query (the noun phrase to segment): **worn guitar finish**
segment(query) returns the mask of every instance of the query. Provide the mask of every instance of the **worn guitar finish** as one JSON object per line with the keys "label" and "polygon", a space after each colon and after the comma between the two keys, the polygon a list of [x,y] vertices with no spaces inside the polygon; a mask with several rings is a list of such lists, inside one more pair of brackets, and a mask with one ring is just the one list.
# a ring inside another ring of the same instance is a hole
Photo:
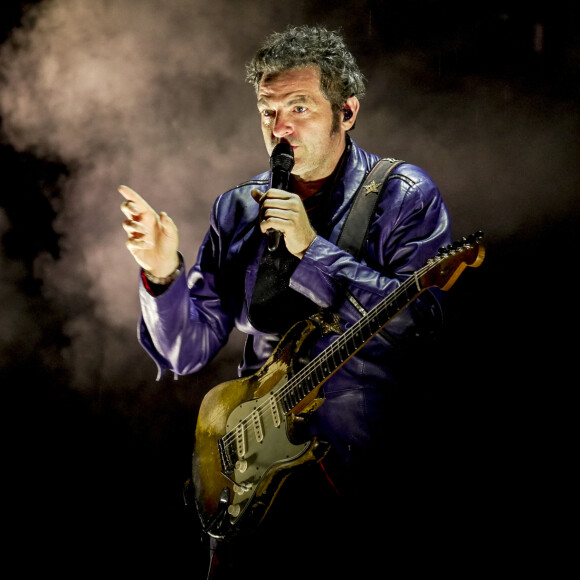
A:
{"label": "worn guitar finish", "polygon": [[478,267],[484,258],[484,249],[480,242],[482,234],[477,233],[443,249],[388,296],[336,339],[331,345],[313,359],[309,360],[311,347],[319,337],[320,326],[312,320],[301,321],[290,329],[261,369],[252,376],[222,383],[208,392],[199,409],[193,458],[193,481],[197,508],[206,531],[216,537],[235,532],[247,525],[257,525],[265,516],[284,480],[295,468],[321,459],[328,450],[326,444],[315,439],[307,440],[300,437],[301,414],[315,410],[323,400],[318,397],[320,388],[325,381],[374,336],[399,312],[428,288],[435,286],[447,291],[467,266]]}

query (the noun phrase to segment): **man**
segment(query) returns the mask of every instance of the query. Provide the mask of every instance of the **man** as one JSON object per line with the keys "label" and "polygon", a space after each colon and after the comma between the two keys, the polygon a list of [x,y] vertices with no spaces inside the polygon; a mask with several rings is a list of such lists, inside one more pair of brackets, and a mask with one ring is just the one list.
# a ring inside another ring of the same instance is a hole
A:
{"label": "man", "polygon": [[[177,374],[196,373],[208,363],[226,342],[234,325],[248,335],[238,371],[241,377],[258,372],[287,330],[295,323],[321,311],[336,317],[343,332],[396,288],[450,240],[448,213],[436,186],[424,171],[408,163],[399,166],[385,187],[372,218],[360,260],[336,245],[358,189],[379,158],[364,151],[348,136],[357,119],[364,90],[363,77],[340,36],[323,28],[293,27],[269,37],[247,68],[247,78],[255,87],[264,141],[269,155],[281,141],[290,144],[295,159],[288,191],[272,188],[268,171],[221,195],[214,204],[208,232],[199,251],[197,261],[188,274],[179,247],[177,226],[165,213],[157,214],[144,199],[125,185],[118,189],[125,198],[121,208],[126,217],[127,247],[142,268],[140,340],[161,371],[168,369]],[[426,292],[387,326],[387,333],[375,337],[323,384],[325,402],[309,417],[308,433],[330,444],[330,450],[316,473],[323,473],[327,491],[361,502],[358,511],[376,518],[373,490],[384,486],[386,458],[384,444],[392,432],[393,409],[404,377],[422,363],[417,337],[430,336],[439,321],[439,306]],[[335,341],[337,332],[330,332],[315,342],[313,356]],[[269,231],[282,233],[278,248],[268,249]],[[381,498],[381,505],[389,504],[389,496]]]}

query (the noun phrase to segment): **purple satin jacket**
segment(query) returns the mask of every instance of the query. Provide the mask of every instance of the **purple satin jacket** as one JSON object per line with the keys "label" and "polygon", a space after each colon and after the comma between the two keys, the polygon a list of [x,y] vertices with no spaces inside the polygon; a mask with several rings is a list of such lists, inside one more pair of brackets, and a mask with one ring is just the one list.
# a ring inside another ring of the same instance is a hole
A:
{"label": "purple satin jacket", "polygon": [[[258,205],[251,196],[251,188],[268,189],[270,172],[265,172],[219,196],[214,205],[208,230],[193,268],[173,282],[165,292],[155,298],[141,283],[140,296],[142,311],[139,332],[141,344],[158,365],[159,373],[169,370],[179,375],[193,373],[204,367],[225,344],[234,326],[248,336],[239,366],[239,375],[249,375],[261,367],[281,337],[260,332],[249,321],[248,310],[266,238],[258,226]],[[339,289],[344,284],[367,312],[451,241],[448,213],[437,186],[421,168],[405,163],[396,168],[379,201],[360,262],[335,245],[358,188],[379,157],[365,152],[352,140],[343,173],[331,197],[331,220],[328,238],[316,237],[290,278],[290,287],[306,296],[319,306],[337,313],[344,329],[362,316]],[[314,430],[330,440],[338,451],[348,455],[354,447],[365,445],[372,436],[373,426],[381,423],[381,403],[399,383],[400,369],[395,372],[398,348],[408,350],[412,340],[440,323],[441,309],[433,294],[426,292],[386,326],[390,338],[376,336],[332,376],[324,385],[326,401],[316,413]],[[336,336],[330,335],[321,338],[316,345],[314,354],[325,348]]]}

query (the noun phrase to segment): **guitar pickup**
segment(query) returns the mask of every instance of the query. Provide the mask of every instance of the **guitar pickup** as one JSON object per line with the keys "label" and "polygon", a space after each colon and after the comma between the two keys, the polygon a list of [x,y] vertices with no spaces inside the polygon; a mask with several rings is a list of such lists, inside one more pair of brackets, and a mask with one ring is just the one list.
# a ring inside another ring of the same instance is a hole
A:
{"label": "guitar pickup", "polygon": [[274,394],[270,394],[269,401],[270,405],[270,409],[272,417],[272,421],[275,427],[279,428],[281,424],[281,420],[280,411],[277,398]]}
{"label": "guitar pickup", "polygon": [[244,457],[247,451],[246,444],[246,436],[244,422],[240,422],[234,429],[236,448],[238,457]]}
{"label": "guitar pickup", "polygon": [[[251,415],[252,424],[253,426],[256,440],[258,443],[262,443],[264,436],[263,428],[259,410],[254,410]],[[241,457],[244,455],[240,455]]]}

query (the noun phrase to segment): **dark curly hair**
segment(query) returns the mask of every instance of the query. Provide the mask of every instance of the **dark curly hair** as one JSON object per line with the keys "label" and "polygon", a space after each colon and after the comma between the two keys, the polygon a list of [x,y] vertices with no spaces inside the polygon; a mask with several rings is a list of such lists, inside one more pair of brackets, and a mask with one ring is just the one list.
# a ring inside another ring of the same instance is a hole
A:
{"label": "dark curly hair", "polygon": [[246,67],[246,80],[258,91],[260,81],[265,74],[279,73],[286,70],[313,65],[319,68],[321,75],[321,90],[335,111],[341,109],[348,98],[354,96],[361,99],[365,93],[364,77],[340,34],[335,31],[330,31],[323,27],[297,26],[290,26],[284,31],[271,34]]}

